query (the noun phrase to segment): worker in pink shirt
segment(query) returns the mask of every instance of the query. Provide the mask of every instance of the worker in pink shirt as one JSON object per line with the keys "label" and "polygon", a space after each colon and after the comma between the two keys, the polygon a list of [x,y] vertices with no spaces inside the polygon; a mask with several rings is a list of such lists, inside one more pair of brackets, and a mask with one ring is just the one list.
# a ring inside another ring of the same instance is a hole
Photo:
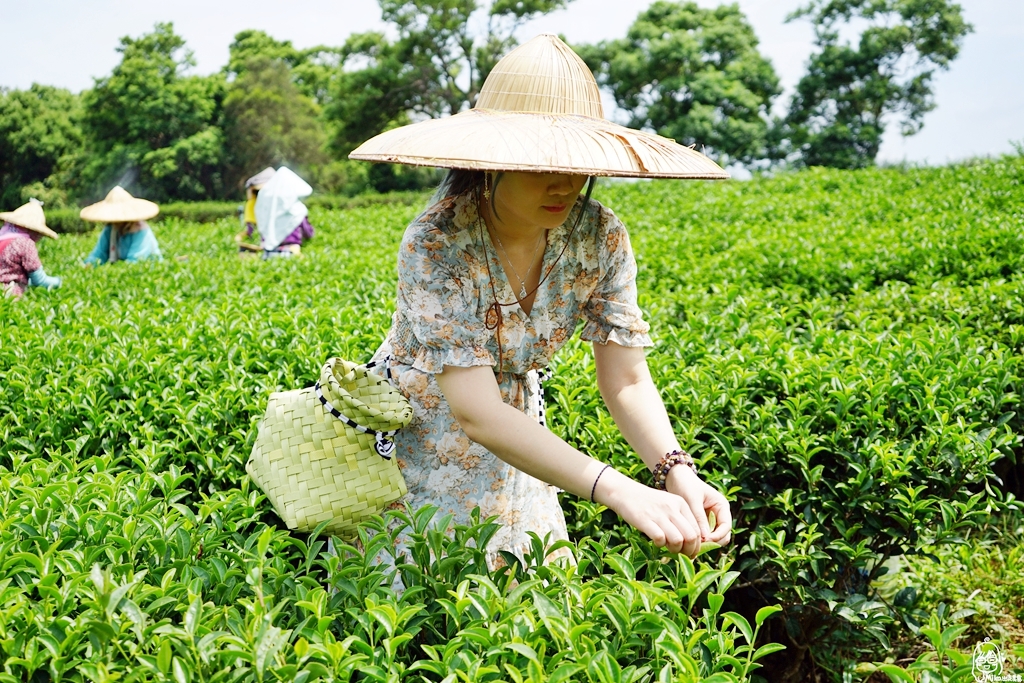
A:
{"label": "worker in pink shirt", "polygon": [[0,212],[0,220],[4,221],[0,233],[0,290],[9,296],[20,297],[29,286],[40,286],[49,289],[58,288],[61,284],[61,278],[47,275],[41,263],[36,244],[44,236],[56,239],[58,235],[45,225],[45,218],[41,202],[33,199],[13,212]]}

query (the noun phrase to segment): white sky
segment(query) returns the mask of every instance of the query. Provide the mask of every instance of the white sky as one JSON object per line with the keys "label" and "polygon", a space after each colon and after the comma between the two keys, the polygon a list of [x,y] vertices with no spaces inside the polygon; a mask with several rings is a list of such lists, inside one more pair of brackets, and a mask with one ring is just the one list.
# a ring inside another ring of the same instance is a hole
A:
{"label": "white sky", "polygon": [[[114,49],[122,35],[143,35],[158,21],[172,21],[195,54],[199,74],[216,71],[227,62],[229,44],[238,30],[260,28],[279,40],[291,40],[298,48],[320,44],[341,45],[349,33],[383,28],[376,0],[178,0],[170,4],[135,0],[0,0],[0,16],[4,27],[3,58],[0,62],[0,87],[27,88],[33,81],[79,90],[92,86],[92,79],[108,74],[119,59]],[[905,139],[890,125],[879,160],[937,163],[974,156],[1012,152],[1011,141],[1024,142],[1024,0],[960,0],[967,18],[975,27],[950,71],[939,74],[934,83],[938,108],[926,116],[923,132]],[[806,21],[783,23],[786,15],[801,4],[801,0],[738,0],[761,41],[762,52],[771,59],[787,90],[782,99],[787,101],[811,51],[812,32]],[[529,23],[519,35],[522,40],[542,31],[562,33],[572,42],[590,42],[624,36],[629,24],[652,0],[575,0],[567,8]],[[715,0],[698,0],[702,6],[716,6]]]}

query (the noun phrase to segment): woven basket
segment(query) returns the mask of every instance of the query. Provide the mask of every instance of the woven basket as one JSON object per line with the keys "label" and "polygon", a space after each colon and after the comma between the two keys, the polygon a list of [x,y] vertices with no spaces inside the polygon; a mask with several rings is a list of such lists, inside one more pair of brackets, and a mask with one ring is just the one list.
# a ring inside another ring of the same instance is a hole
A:
{"label": "woven basket", "polygon": [[[278,514],[291,530],[312,531],[320,522],[328,521],[325,531],[334,535],[351,536],[360,521],[380,512],[408,491],[396,460],[378,453],[377,446],[391,443],[347,425],[345,417],[372,432],[390,432],[406,426],[412,418],[412,409],[407,399],[384,379],[364,366],[332,357],[322,368],[319,386],[326,404],[319,400],[315,387],[271,394],[246,470],[264,492]],[[333,406],[343,417],[336,417],[328,409]]]}

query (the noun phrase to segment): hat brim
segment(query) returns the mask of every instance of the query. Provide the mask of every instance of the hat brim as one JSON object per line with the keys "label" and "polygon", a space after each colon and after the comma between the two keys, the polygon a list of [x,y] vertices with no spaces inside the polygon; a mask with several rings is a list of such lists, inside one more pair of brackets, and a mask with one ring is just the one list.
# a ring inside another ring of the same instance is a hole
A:
{"label": "hat brim", "polygon": [[159,214],[159,208],[157,204],[144,199],[132,198],[131,200],[115,202],[102,201],[84,208],[80,211],[80,218],[85,221],[105,223],[133,222],[151,219]]}
{"label": "hat brim", "polygon": [[428,120],[387,131],[363,143],[349,155],[350,159],[459,169],[563,173],[576,175],[647,178],[728,179],[730,175],[707,156],[664,137],[628,128],[603,119],[574,115],[494,111],[473,109],[445,118]]}
{"label": "hat brim", "polygon": [[54,239],[58,239],[59,235],[47,226],[43,225],[25,224],[30,222],[19,217],[15,212],[0,212],[0,222],[7,222],[20,228],[32,231]]}

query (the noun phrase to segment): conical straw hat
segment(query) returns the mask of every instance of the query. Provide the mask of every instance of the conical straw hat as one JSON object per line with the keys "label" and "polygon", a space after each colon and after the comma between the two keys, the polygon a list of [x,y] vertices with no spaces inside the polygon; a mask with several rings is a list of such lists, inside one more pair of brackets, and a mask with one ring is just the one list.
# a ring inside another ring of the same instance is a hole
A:
{"label": "conical straw hat", "polygon": [[56,239],[59,235],[45,225],[45,218],[41,203],[33,199],[12,212],[0,212],[0,221],[4,221],[25,229]]}
{"label": "conical straw hat", "polygon": [[664,137],[614,124],[604,118],[598,86],[590,70],[578,55],[555,35],[541,34],[504,56],[489,74],[473,109],[445,118],[430,120],[393,129],[368,140],[349,155],[352,159],[461,169],[548,172],[595,176],[725,179],[730,176],[707,156]]}
{"label": "conical straw hat", "polygon": [[159,206],[153,202],[143,199],[134,197],[120,186],[115,186],[107,195],[104,200],[83,208],[80,213],[80,219],[87,221],[105,223],[133,222],[151,219],[159,213]]}

